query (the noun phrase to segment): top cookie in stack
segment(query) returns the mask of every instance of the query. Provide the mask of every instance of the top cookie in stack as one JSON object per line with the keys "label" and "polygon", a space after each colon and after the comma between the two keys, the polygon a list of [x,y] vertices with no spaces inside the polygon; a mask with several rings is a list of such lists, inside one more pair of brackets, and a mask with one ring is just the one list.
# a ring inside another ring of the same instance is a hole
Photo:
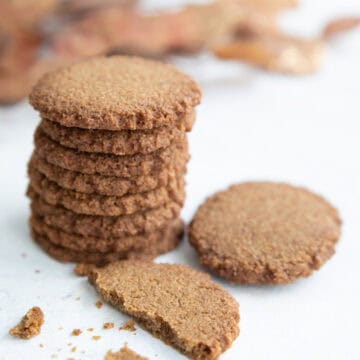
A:
{"label": "top cookie in stack", "polygon": [[178,218],[184,199],[184,176],[189,155],[186,134],[192,127],[195,118],[194,107],[199,103],[201,95],[198,85],[189,77],[169,65],[134,57],[115,56],[92,59],[45,75],[34,88],[29,101],[40,113],[42,120],[35,133],[35,149],[29,164],[30,183],[28,193],[31,200],[32,215],[30,220],[34,239],[51,255],[59,260],[96,263],[104,263],[115,259],[153,257],[176,246],[182,232],[182,223]]}

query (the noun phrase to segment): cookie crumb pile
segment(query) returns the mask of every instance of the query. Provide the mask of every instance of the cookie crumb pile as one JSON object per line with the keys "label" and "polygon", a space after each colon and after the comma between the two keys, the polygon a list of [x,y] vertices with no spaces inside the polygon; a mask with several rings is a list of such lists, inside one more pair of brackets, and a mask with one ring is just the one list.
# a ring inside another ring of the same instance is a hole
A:
{"label": "cookie crumb pile", "polygon": [[14,328],[10,329],[9,334],[16,337],[23,339],[29,339],[40,334],[41,328],[44,322],[44,316],[42,310],[38,307],[33,307],[27,312],[18,324]]}
{"label": "cookie crumb pile", "polygon": [[133,351],[125,345],[125,346],[121,348],[118,352],[114,353],[110,350],[109,350],[105,356],[104,360],[148,360],[148,359],[144,357],[139,355]]}
{"label": "cookie crumb pile", "polygon": [[179,217],[184,198],[184,177],[189,156],[186,132],[191,130],[195,117],[194,108],[200,101],[201,94],[198,85],[188,76],[168,65],[135,57],[114,56],[97,58],[75,64],[44,76],[34,88],[30,96],[30,101],[34,108],[40,112],[41,120],[34,137],[35,147],[28,168],[30,183],[28,190],[32,213],[30,221],[34,240],[49,254],[58,260],[100,264],[118,259],[131,258],[152,258],[175,247],[183,233],[183,224]]}
{"label": "cookie crumb pile", "polygon": [[189,228],[189,241],[196,250],[199,256],[201,264],[208,268],[220,276],[233,282],[253,284],[285,284],[293,281],[300,277],[307,277],[315,270],[319,269],[335,252],[334,247],[339,238],[341,222],[337,210],[321,197],[305,189],[281,183],[263,182],[249,182],[231,186],[226,190],[215,194],[208,198],[198,209]]}

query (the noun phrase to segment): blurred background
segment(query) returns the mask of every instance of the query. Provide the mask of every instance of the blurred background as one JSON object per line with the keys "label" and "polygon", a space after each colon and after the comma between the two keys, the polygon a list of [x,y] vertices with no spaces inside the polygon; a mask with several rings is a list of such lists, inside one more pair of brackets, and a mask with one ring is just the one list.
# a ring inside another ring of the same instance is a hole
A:
{"label": "blurred background", "polygon": [[[324,196],[337,207],[344,222],[342,237],[335,256],[314,276],[285,287],[260,287],[232,286],[216,279],[232,293],[240,303],[241,319],[241,335],[221,359],[360,359],[358,336],[360,285],[356,275],[360,270],[359,214],[360,210],[359,113],[360,75],[360,4],[358,0],[226,0],[210,1],[120,0],[0,0],[0,343],[0,359],[17,359],[25,353],[29,359],[48,359],[55,354],[58,359],[102,359],[107,350],[120,348],[126,340],[135,351],[152,359],[182,359],[180,355],[139,328],[135,334],[104,332],[100,328],[104,321],[123,321],[126,317],[109,307],[98,310],[92,305],[98,299],[85,280],[72,275],[72,265],[64,265],[51,260],[31,242],[27,222],[29,211],[25,193],[27,184],[26,165],[31,153],[33,132],[39,121],[38,115],[28,104],[27,95],[38,78],[47,71],[96,55],[127,54],[144,56],[172,63],[195,78],[202,88],[203,98],[197,112],[197,120],[190,138],[191,159],[187,177],[187,197],[183,213],[184,220],[188,222],[205,197],[235,182],[261,179],[288,182],[306,187]],[[45,310],[45,325],[39,337],[27,342],[10,338],[6,332],[31,305],[38,305]],[[193,251],[186,241],[177,249],[157,260],[184,263],[200,269]],[[91,341],[90,334],[75,339],[68,337],[72,329],[94,327],[102,339],[98,342]],[[70,341],[79,349],[74,355],[66,344]]]}

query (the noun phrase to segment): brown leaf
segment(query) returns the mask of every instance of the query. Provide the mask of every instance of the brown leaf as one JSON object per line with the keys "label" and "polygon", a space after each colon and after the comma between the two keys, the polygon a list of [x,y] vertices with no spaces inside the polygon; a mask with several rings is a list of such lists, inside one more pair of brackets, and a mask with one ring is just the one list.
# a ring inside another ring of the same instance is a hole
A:
{"label": "brown leaf", "polygon": [[198,5],[188,6],[176,12],[162,13],[151,15],[143,14],[134,10],[112,9],[105,9],[88,14],[84,19],[72,23],[55,36],[53,42],[53,49],[57,54],[67,57],[77,57],[90,56],[107,53],[119,50],[129,53],[144,55],[157,56],[176,51],[189,52],[197,51],[206,47],[223,36],[232,35],[241,27],[256,29],[260,28],[266,31],[274,26],[273,21],[265,14],[260,13],[252,7],[233,3],[216,2],[205,5]]}
{"label": "brown leaf", "polygon": [[277,12],[292,8],[294,8],[298,6],[298,0],[218,0],[224,3],[236,3],[242,5],[250,6],[254,8],[256,8],[262,11],[263,12]]}
{"label": "brown leaf", "polygon": [[39,60],[25,69],[21,69],[21,71],[15,71],[0,73],[0,104],[13,104],[21,100],[29,94],[32,88],[40,77],[47,72],[55,69],[67,63],[62,59],[51,58],[49,59]]}
{"label": "brown leaf", "polygon": [[224,59],[237,59],[268,70],[276,72],[292,74],[305,74],[314,72],[319,69],[322,62],[324,48],[322,42],[317,40],[308,40],[282,35],[272,35],[243,40],[238,41],[213,48],[213,53],[218,57]]}
{"label": "brown leaf", "polygon": [[58,13],[63,14],[74,15],[74,13],[82,13],[96,10],[107,7],[128,7],[136,5],[137,0],[61,0],[58,9]]}
{"label": "brown leaf", "polygon": [[346,17],[335,19],[329,22],[324,28],[322,32],[322,37],[323,39],[328,40],[333,37],[345,32],[352,30],[357,27],[360,26],[360,16],[356,17]]}

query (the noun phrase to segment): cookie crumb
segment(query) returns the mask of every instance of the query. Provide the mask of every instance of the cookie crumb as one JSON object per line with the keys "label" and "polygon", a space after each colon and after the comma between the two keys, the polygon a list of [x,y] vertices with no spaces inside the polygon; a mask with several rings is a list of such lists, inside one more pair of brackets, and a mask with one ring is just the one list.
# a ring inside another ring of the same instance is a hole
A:
{"label": "cookie crumb", "polygon": [[39,345],[40,348],[43,348],[44,346],[41,342]]}
{"label": "cookie crumb", "polygon": [[102,337],[100,336],[95,335],[91,337],[93,338],[92,339],[96,341],[100,339]]}
{"label": "cookie crumb", "polygon": [[133,319],[130,319],[124,323],[120,328],[119,326],[119,330],[126,330],[132,332],[136,330],[135,325],[135,323]]}
{"label": "cookie crumb", "polygon": [[73,329],[72,334],[74,336],[79,336],[82,332],[82,330],[78,329]]}
{"label": "cookie crumb", "polygon": [[112,322],[106,322],[103,324],[103,328],[106,329],[110,329],[114,328],[114,323]]}
{"label": "cookie crumb", "polygon": [[38,307],[32,307],[21,320],[20,323],[13,328],[9,330],[10,335],[23,339],[29,339],[39,334],[41,330],[41,326],[43,325],[44,321],[44,316],[42,310]]}
{"label": "cookie crumb", "polygon": [[75,345],[73,348],[72,346],[71,352],[76,352],[77,348]]}
{"label": "cookie crumb", "polygon": [[98,309],[100,309],[103,305],[103,304],[99,299],[95,304]]}
{"label": "cookie crumb", "polygon": [[74,273],[79,276],[87,276],[91,270],[94,266],[91,264],[82,263],[78,263],[75,267],[74,269]]}
{"label": "cookie crumb", "polygon": [[104,360],[148,360],[148,359],[139,355],[127,347],[127,345],[124,345],[118,352],[114,353],[110,350],[107,353]]}
{"label": "cookie crumb", "polygon": [[94,328],[88,328],[87,331],[90,332],[94,331]]}

